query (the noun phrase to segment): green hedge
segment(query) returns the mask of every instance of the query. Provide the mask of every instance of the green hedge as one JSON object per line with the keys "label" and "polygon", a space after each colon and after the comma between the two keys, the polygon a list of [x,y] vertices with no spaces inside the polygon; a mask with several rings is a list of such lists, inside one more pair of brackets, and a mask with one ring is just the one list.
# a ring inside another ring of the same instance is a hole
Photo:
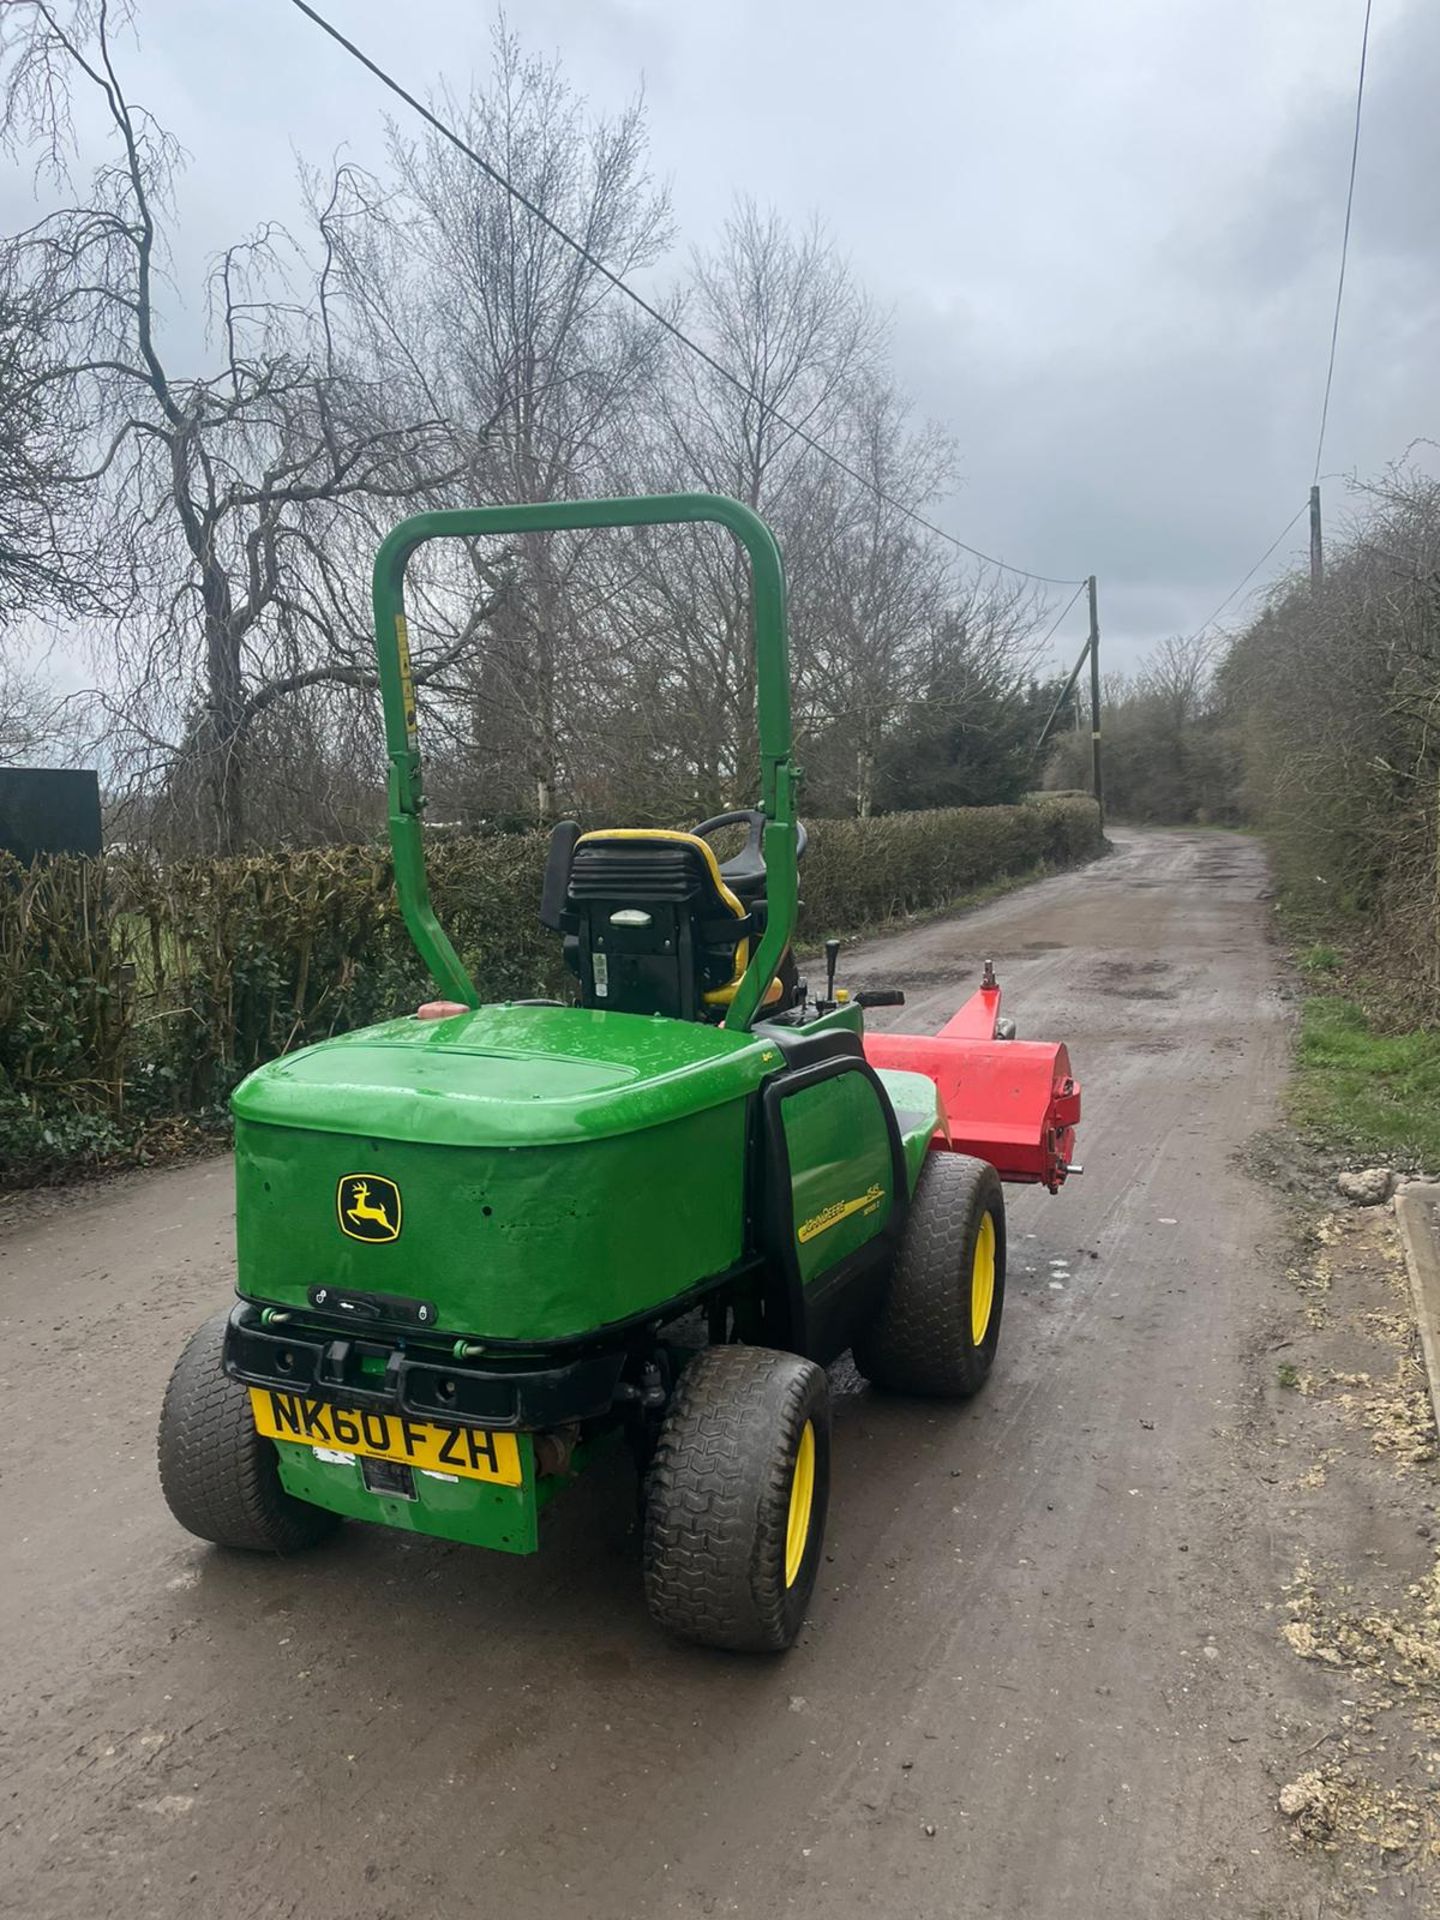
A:
{"label": "green hedge", "polygon": [[[0,1181],[43,1180],[119,1160],[148,1157],[176,1127],[223,1122],[228,1093],[246,1072],[283,1051],[409,1008],[432,991],[399,920],[388,852],[371,846],[165,865],[137,853],[45,861],[28,870],[0,860]],[[1092,802],[1067,799],[1015,806],[814,822],[802,875],[802,938],[816,942],[831,931],[851,934],[947,905],[981,885],[1043,865],[1065,866],[1099,851],[1100,833]],[[432,899],[464,962],[487,998],[555,992],[565,987],[558,943],[535,918],[547,842],[541,834],[435,839],[428,852]]]}
{"label": "green hedge", "polygon": [[990,882],[1042,865],[1062,867],[1095,854],[1102,844],[1097,809],[1090,799],[1048,799],[1023,805],[890,814],[867,819],[833,819],[814,822],[801,875],[803,939],[817,941],[830,933],[856,933],[917,913],[935,910]]}

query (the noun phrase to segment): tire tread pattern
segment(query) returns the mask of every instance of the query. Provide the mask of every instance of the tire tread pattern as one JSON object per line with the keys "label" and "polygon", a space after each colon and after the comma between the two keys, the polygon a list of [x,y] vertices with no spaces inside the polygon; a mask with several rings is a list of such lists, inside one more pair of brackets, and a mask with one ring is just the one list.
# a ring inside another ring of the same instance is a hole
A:
{"label": "tire tread pattern", "polygon": [[[997,1343],[1004,1298],[1005,1246],[1003,1189],[996,1171],[986,1160],[944,1152],[930,1152],[921,1171],[897,1259],[879,1313],[855,1340],[853,1354],[858,1370],[876,1386],[899,1393],[945,1397],[969,1397],[985,1382]],[[980,1220],[988,1210],[996,1224],[996,1292],[987,1337],[978,1349],[973,1343],[970,1322],[971,1267]]]}
{"label": "tire tread pattern", "polygon": [[173,1517],[190,1532],[220,1546],[286,1555],[314,1544],[338,1527],[339,1516],[294,1498],[281,1485],[274,1446],[256,1432],[246,1388],[222,1371],[221,1354],[228,1313],[222,1312],[204,1323],[189,1342],[176,1365],[166,1391],[157,1442],[161,1487]]}
{"label": "tire tread pattern", "polygon": [[[678,1381],[652,1461],[646,1493],[644,1574],[648,1604],[656,1622],[681,1637],[717,1647],[743,1651],[779,1651],[794,1642],[813,1584],[828,1495],[829,1388],[822,1368],[797,1355],[737,1345],[705,1349],[690,1362]],[[786,1588],[783,1573],[794,1450],[807,1418],[816,1428],[817,1474],[806,1558],[794,1587]]]}

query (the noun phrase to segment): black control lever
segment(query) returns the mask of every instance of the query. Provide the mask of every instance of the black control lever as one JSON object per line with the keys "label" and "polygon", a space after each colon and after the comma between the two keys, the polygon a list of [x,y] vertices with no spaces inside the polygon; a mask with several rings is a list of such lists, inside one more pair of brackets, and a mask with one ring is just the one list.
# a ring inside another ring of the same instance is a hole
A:
{"label": "black control lever", "polygon": [[852,996],[853,1003],[863,1008],[901,1007],[905,1005],[905,995],[902,989],[870,989],[860,991]]}
{"label": "black control lever", "polygon": [[835,977],[841,942],[837,939],[831,938],[824,941],[824,949],[826,965],[826,992],[825,996],[827,1003],[833,1005],[835,1000]]}

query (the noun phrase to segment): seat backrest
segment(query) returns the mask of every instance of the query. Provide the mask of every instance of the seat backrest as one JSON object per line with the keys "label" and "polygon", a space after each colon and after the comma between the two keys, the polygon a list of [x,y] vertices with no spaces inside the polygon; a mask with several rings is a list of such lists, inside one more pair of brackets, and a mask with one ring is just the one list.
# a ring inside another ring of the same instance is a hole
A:
{"label": "seat backrest", "polygon": [[584,1006],[697,1020],[727,1004],[748,960],[753,919],[721,877],[712,848],[697,836],[677,831],[619,829],[581,834],[571,857],[565,907],[566,959],[579,978]]}

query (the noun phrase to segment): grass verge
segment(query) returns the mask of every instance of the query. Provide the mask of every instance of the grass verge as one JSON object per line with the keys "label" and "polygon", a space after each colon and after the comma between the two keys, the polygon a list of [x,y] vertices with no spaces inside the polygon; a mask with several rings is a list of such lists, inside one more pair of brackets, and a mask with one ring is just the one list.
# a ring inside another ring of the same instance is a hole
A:
{"label": "grass verge", "polygon": [[1432,1170],[1440,1169],[1440,1031],[1384,1031],[1357,1000],[1344,993],[1321,993],[1304,1001],[1290,1100],[1293,1117],[1299,1125],[1353,1151]]}

